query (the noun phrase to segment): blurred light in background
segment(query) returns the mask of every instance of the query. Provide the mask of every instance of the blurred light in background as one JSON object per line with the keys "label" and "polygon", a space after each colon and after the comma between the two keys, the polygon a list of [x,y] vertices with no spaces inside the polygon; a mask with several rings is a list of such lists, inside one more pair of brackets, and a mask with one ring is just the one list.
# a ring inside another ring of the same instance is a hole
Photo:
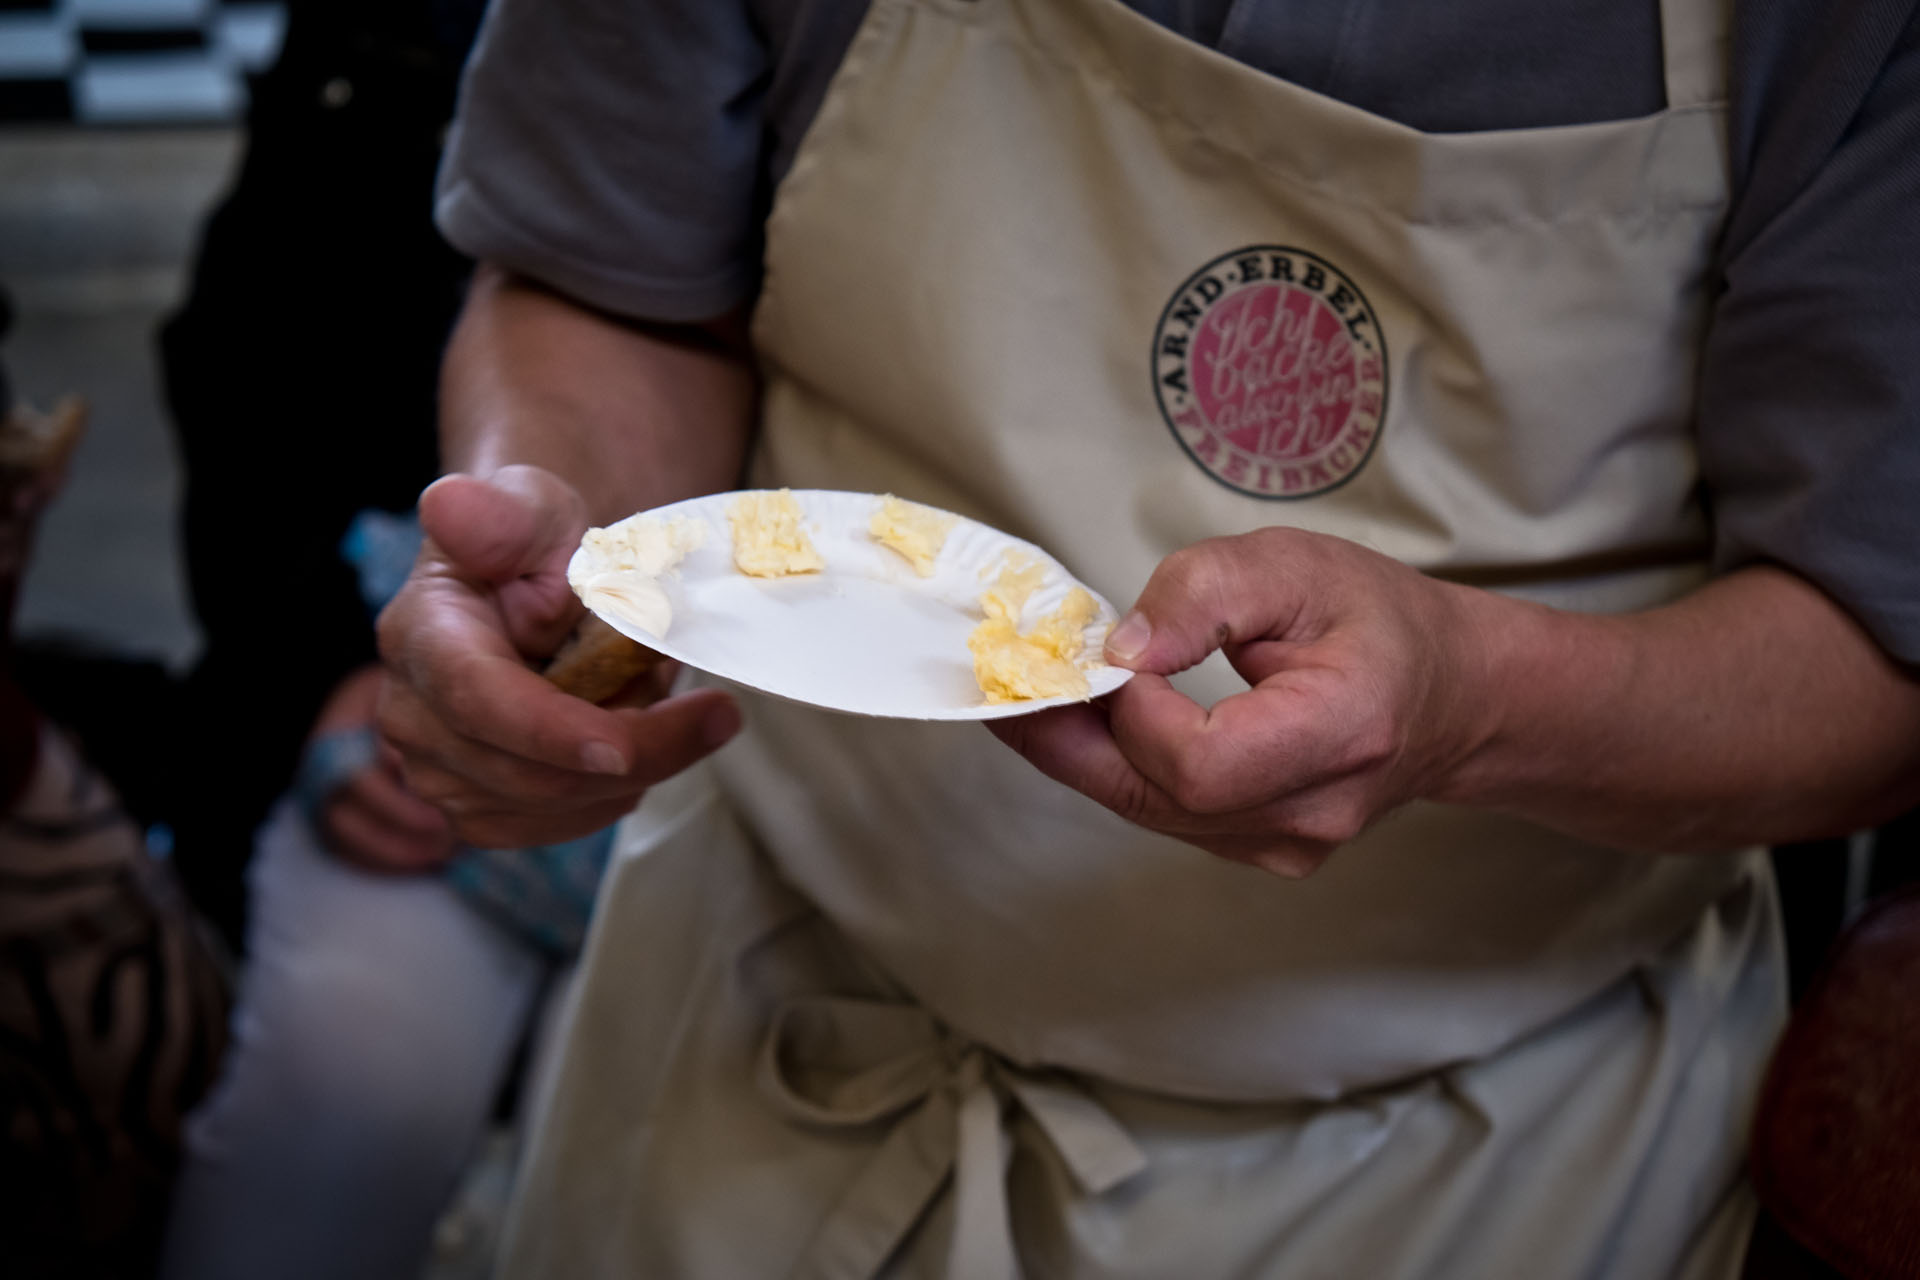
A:
{"label": "blurred light in background", "polygon": [[264,70],[277,53],[285,28],[285,6],[277,3],[223,3],[216,0],[9,0],[0,10],[0,125],[70,121],[100,125],[177,125],[236,122],[247,108],[246,77]]}

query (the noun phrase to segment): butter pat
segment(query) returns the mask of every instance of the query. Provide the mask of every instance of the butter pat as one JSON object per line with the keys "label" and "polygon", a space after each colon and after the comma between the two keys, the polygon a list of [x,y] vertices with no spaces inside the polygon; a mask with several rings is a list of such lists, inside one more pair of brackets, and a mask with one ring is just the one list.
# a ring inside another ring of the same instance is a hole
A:
{"label": "butter pat", "polygon": [[591,552],[596,572],[633,570],[656,578],[676,568],[689,552],[703,544],[706,526],[679,516],[665,521],[656,517],[644,516],[627,519],[607,527],[588,529],[581,543]]}
{"label": "butter pat", "polygon": [[1075,587],[1064,599],[1056,611],[1042,619],[1025,638],[1029,642],[1065,660],[1078,661],[1085,646],[1085,631],[1099,614],[1099,608],[1091,593],[1082,587]]}
{"label": "butter pat", "polygon": [[870,521],[869,532],[878,541],[906,558],[920,577],[932,576],[935,561],[955,522],[955,517],[950,514],[902,500],[888,493],[883,496]]}
{"label": "butter pat", "polygon": [[968,638],[976,680],[989,703],[1003,703],[1060,696],[1087,697],[1091,688],[1077,661],[1085,646],[1085,630],[1099,614],[1098,604],[1084,588],[1075,587],[1055,610],[1024,635],[1017,630],[1019,614],[1044,575],[1044,566],[1028,558],[1009,555],[997,579],[980,598],[985,617]]}
{"label": "butter pat", "polygon": [[636,517],[607,527],[589,529],[581,541],[589,553],[584,567],[569,572],[569,584],[588,609],[620,616],[657,637],[664,637],[672,621],[672,607],[659,579],[674,570],[689,552],[704,542],[705,525],[677,517],[665,522],[653,517]]}
{"label": "butter pat", "polygon": [[757,577],[775,577],[818,572],[826,566],[802,526],[803,512],[789,490],[783,489],[776,492],[742,494],[726,510],[733,534],[733,560],[740,572]]}

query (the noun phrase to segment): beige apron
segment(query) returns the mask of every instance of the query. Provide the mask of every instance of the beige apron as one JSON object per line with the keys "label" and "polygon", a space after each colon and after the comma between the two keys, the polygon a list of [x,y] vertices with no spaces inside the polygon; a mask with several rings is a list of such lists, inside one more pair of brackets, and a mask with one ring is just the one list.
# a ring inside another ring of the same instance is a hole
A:
{"label": "beige apron", "polygon": [[[704,770],[651,797],[603,895],[570,1052],[529,1165],[507,1257],[510,1275],[1095,1276],[1649,1276],[1728,1274],[1747,1219],[1736,1172],[1746,1109],[1780,1006],[1771,888],[1754,856],[1672,859],[1605,850],[1502,817],[1417,804],[1380,823],[1305,883],[1284,882],[1139,831],[1039,776],[977,728],[864,720],[754,699],[747,732]],[[1669,599],[1701,580],[1705,532],[1689,429],[1708,255],[1727,198],[1720,0],[1665,0],[1669,110],[1638,121],[1470,135],[1424,135],[1233,63],[1106,0],[875,0],[773,207],[755,335],[767,375],[757,483],[890,491],[966,512],[1043,544],[1112,599],[1129,601],[1162,556],[1203,537],[1286,522],[1355,539],[1422,568],[1577,608],[1624,610]],[[1190,687],[1204,699],[1231,686],[1204,669]]]}

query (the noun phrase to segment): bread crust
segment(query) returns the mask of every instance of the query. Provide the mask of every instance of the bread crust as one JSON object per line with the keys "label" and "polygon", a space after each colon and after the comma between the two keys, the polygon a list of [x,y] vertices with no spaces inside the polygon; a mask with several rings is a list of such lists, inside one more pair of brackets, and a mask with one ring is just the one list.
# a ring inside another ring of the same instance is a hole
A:
{"label": "bread crust", "polygon": [[596,616],[587,613],[545,668],[543,675],[563,691],[599,704],[619,694],[632,682],[654,669],[663,660],[661,655],[621,634]]}

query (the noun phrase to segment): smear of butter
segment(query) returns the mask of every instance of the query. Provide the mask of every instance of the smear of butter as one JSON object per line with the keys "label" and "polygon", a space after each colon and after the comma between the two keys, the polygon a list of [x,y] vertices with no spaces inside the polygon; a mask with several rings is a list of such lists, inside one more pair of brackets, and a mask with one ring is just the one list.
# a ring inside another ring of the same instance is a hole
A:
{"label": "smear of butter", "polygon": [[1087,678],[1076,662],[1085,647],[1085,629],[1100,613],[1097,603],[1085,588],[1075,587],[1056,610],[1023,636],[1017,626],[1020,612],[1044,575],[1044,566],[1032,558],[1011,553],[1002,561],[1001,573],[980,599],[985,617],[968,638],[976,680],[989,703],[1002,703],[1066,695],[1085,698],[1091,690]]}
{"label": "smear of butter", "polygon": [[587,607],[597,613],[610,614],[631,622],[656,637],[664,637],[674,618],[671,603],[658,579],[636,570],[601,572],[574,588]]}
{"label": "smear of butter", "polygon": [[870,519],[869,531],[875,539],[906,558],[920,577],[932,576],[936,559],[956,521],[954,515],[885,494]]}
{"label": "smear of butter", "polygon": [[[1045,565],[1033,555],[1017,550],[1007,551],[998,563],[998,573],[979,602],[987,617],[1001,617],[1011,623],[1016,622],[1028,599],[1041,583],[1045,573]],[[980,574],[983,579],[995,571],[989,567]]]}
{"label": "smear of butter", "polygon": [[755,577],[774,577],[818,572],[824,568],[824,561],[814,547],[802,524],[803,511],[788,489],[773,492],[743,494],[732,502],[726,511],[732,528],[734,564],[744,573]]}
{"label": "smear of butter", "polygon": [[578,569],[570,569],[569,585],[590,609],[624,618],[658,637],[664,637],[672,621],[672,606],[659,580],[673,571],[690,551],[703,544],[706,526],[678,516],[665,521],[653,517],[635,517],[604,528],[588,529],[581,543],[590,553]]}

